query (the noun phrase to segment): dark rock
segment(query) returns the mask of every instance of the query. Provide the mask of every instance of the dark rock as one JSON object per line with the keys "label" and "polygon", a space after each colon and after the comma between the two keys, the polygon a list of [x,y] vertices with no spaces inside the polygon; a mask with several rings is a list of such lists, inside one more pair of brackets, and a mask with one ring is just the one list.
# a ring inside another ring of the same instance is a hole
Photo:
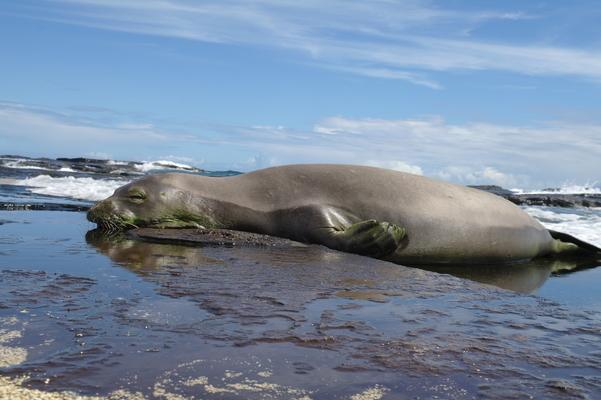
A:
{"label": "dark rock", "polygon": [[72,158],[61,158],[63,157],[55,159],[58,161],[62,161],[72,163],[95,163],[106,164],[107,160],[96,159],[92,159],[80,157]]}
{"label": "dark rock", "polygon": [[11,159],[31,159],[31,157],[15,155],[6,154],[4,155],[0,155],[0,158]]}
{"label": "dark rock", "polygon": [[508,197],[513,195],[514,193],[511,191],[496,185],[468,185],[468,187],[469,187],[481,190],[504,197]]}
{"label": "dark rock", "polygon": [[[469,187],[481,190],[503,197],[517,205],[543,206],[569,208],[578,207],[601,207],[601,195],[597,194],[573,194],[551,193],[529,194],[518,194],[514,193],[509,190],[493,185],[477,185]],[[559,189],[545,189],[545,191],[559,191]]]}

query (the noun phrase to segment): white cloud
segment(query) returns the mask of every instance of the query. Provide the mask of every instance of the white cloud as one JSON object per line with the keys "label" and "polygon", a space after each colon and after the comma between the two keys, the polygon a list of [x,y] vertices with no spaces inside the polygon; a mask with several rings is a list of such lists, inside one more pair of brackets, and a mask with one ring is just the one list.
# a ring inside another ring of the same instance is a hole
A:
{"label": "white cloud", "polygon": [[369,160],[362,163],[362,164],[370,166],[389,169],[419,175],[423,175],[423,172],[420,166],[415,165],[411,165],[403,161],[397,160],[382,161],[376,160]]}
{"label": "white cloud", "polygon": [[115,125],[115,128],[123,130],[132,131],[151,131],[155,128],[153,124],[147,123],[119,123]]}
{"label": "white cloud", "polygon": [[510,174],[504,173],[492,167],[485,167],[482,169],[476,170],[470,167],[462,166],[449,166],[438,172],[436,175],[445,180],[459,182],[465,184],[494,184],[507,188],[511,188],[527,183],[527,178],[523,176],[517,176]]}
{"label": "white cloud", "polygon": [[325,68],[371,77],[389,79],[404,80],[414,84],[424,86],[433,89],[442,89],[442,86],[438,83],[430,79],[424,77],[423,75],[400,70],[399,69],[385,68],[354,67],[340,66],[333,66],[325,66]]}
{"label": "white cloud", "polygon": [[143,153],[135,153],[146,148],[165,148],[171,147],[173,143],[190,139],[189,135],[176,134],[163,131],[148,123],[125,123],[121,122],[107,123],[98,123],[86,118],[39,107],[15,103],[0,102],[0,144],[5,140],[4,148],[12,148],[24,154],[33,153],[48,156],[47,151],[52,151],[63,156],[68,155],[86,155],[104,159],[110,154],[117,156],[127,154],[141,157]]}
{"label": "white cloud", "polygon": [[107,153],[122,159],[155,159],[169,153],[172,160],[202,160],[204,168],[235,169],[246,170],[291,163],[338,163],[370,165],[427,175],[468,184],[493,183],[508,187],[532,187],[553,185],[568,181],[574,182],[601,181],[601,125],[563,122],[553,122],[532,126],[499,125],[479,122],[460,124],[450,124],[440,117],[390,120],[369,118],[359,119],[339,116],[322,119],[310,130],[302,131],[267,125],[247,127],[223,125],[206,125],[197,128],[203,135],[169,133],[146,121],[129,121],[125,127],[122,120],[101,126],[59,112],[11,103],[0,103],[0,145],[5,151],[42,154],[74,155]]}
{"label": "white cloud", "polygon": [[0,103],[0,135],[11,137],[31,137],[57,143],[65,141],[76,142],[88,142],[92,140],[100,142],[106,141],[129,140],[154,140],[163,141],[170,140],[172,136],[163,133],[154,128],[151,124],[125,124],[121,123],[109,125],[94,124],[88,121],[78,120],[71,115],[44,109],[16,103]]}
{"label": "white cloud", "polygon": [[549,185],[566,180],[593,181],[600,179],[599,160],[601,156],[601,125],[560,122],[553,122],[532,126],[497,125],[488,123],[449,124],[439,117],[399,120],[367,119],[354,119],[337,116],[323,119],[316,124],[312,131],[301,134],[280,129],[276,135],[270,135],[271,130],[267,129],[259,134],[244,137],[244,143],[239,145],[260,149],[267,154],[282,154],[283,162],[336,162],[374,165],[405,170],[469,184],[492,183],[507,186]]}
{"label": "white cloud", "polygon": [[601,158],[601,125],[563,122],[552,122],[530,126],[505,125],[477,122],[461,124],[450,124],[440,117],[391,120],[367,118],[360,119],[337,116],[322,119],[309,131],[294,131],[282,127],[258,126],[251,128],[225,126],[213,127],[220,144],[230,149],[246,149],[253,154],[262,154],[262,160],[273,160],[269,165],[304,162],[365,164],[408,171],[468,184],[492,183],[507,187],[519,186],[526,187],[546,186],[568,181],[601,181],[599,162]]}
{"label": "white cloud", "polygon": [[[421,166],[426,175],[438,175],[446,172],[451,179],[474,183],[484,180],[506,185],[527,184],[531,181],[550,181],[557,179],[572,179],[578,177],[584,181],[598,179],[601,172],[597,172],[601,155],[601,125],[555,122],[534,126],[508,126],[485,123],[449,124],[440,118],[402,120],[356,119],[335,117],[324,119],[314,128],[315,132],[321,132],[341,143],[351,143],[364,154],[375,152],[380,156],[376,159],[401,159],[408,163]],[[463,166],[463,171],[447,170],[449,166]],[[507,175],[502,177],[499,171]]]}
{"label": "white cloud", "polygon": [[491,21],[519,24],[521,20],[536,18],[519,10],[492,11],[488,10],[473,11],[445,9],[435,6],[430,2],[417,0],[401,1],[376,0],[371,2],[343,0],[322,1],[314,0],[291,2],[268,0],[247,1],[241,0],[220,1],[154,0],[143,1],[125,0],[61,0],[37,14],[28,9],[22,11],[30,17],[65,23],[126,32],[172,37],[206,42],[264,46],[292,51],[305,57],[305,61],[323,67],[370,77],[403,80],[439,90],[440,85],[422,71],[475,70],[498,70],[531,75],[571,75],[601,80],[601,51],[597,48],[568,48],[545,43],[529,42],[492,42],[472,37],[473,29]]}

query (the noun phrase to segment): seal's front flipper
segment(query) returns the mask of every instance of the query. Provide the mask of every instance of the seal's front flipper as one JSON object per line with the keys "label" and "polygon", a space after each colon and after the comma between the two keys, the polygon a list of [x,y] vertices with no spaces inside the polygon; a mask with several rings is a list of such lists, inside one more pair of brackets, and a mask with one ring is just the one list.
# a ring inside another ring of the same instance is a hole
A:
{"label": "seal's front flipper", "polygon": [[273,211],[269,219],[273,221],[279,221],[278,225],[269,225],[259,230],[275,236],[285,237],[296,241],[320,244],[336,250],[360,254],[378,258],[384,258],[394,253],[407,233],[405,229],[392,223],[372,219],[368,220],[362,220],[348,210],[318,204]]}
{"label": "seal's front flipper", "polygon": [[324,228],[323,234],[330,236],[325,242],[326,245],[344,251],[379,258],[389,255],[397,249],[401,241],[406,235],[406,229],[388,222],[381,222],[374,220],[364,220],[343,228]]}

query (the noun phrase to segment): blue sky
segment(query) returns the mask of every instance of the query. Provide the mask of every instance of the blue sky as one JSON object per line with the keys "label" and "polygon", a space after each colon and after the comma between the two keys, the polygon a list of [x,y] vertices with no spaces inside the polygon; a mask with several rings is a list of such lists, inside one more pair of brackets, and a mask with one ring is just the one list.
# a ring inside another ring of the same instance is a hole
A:
{"label": "blue sky", "polygon": [[403,170],[462,183],[494,183],[509,187],[529,187],[601,181],[601,34],[597,26],[601,16],[601,3],[594,1],[388,1],[297,1],[85,0],[30,1],[0,2],[0,152],[37,156],[90,156],[140,160],[170,159],[206,168],[248,170],[287,163],[314,162],[365,164]]}

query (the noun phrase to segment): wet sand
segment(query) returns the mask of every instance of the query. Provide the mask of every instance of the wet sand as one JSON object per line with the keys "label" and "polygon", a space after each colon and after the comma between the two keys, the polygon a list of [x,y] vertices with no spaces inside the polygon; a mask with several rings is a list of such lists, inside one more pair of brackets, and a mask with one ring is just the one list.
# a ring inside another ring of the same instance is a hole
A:
{"label": "wet sand", "polygon": [[288,399],[500,398],[595,398],[601,396],[601,313],[586,307],[569,307],[544,298],[509,291],[447,275],[410,268],[314,246],[308,246],[257,237],[228,236],[216,231],[196,247],[194,232],[178,232],[189,242],[185,245],[166,242],[177,238],[138,232],[139,239],[97,236],[79,213],[2,213],[0,292],[0,398],[10,393],[42,398],[42,393],[72,392],[81,395],[119,398]]}

